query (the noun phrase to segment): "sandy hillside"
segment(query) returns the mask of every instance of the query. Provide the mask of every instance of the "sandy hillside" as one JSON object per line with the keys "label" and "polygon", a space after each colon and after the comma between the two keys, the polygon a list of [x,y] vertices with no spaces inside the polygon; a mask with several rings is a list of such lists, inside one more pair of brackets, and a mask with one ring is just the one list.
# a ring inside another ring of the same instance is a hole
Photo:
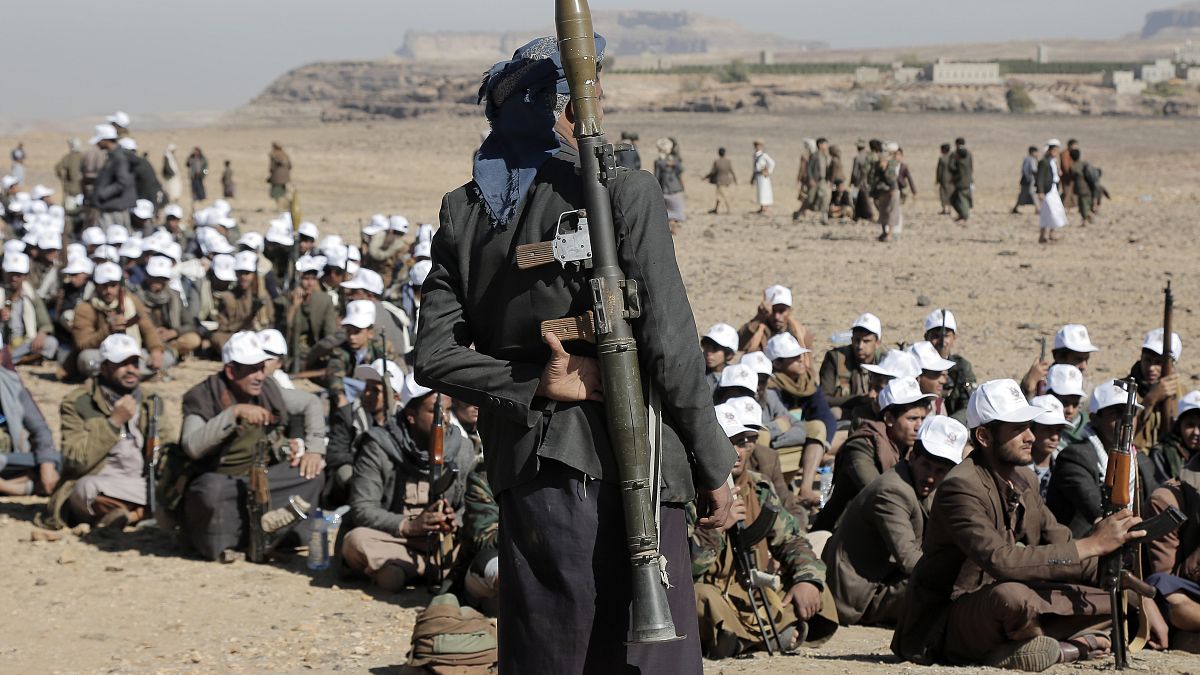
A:
{"label": "sandy hillside", "polygon": [[[882,316],[886,342],[919,339],[920,319],[934,307],[947,306],[959,317],[960,347],[982,378],[1020,375],[1037,354],[1037,339],[1067,322],[1085,322],[1101,351],[1093,358],[1089,381],[1122,375],[1137,356],[1142,334],[1161,321],[1161,286],[1169,273],[1177,291],[1176,329],[1184,338],[1183,370],[1191,372],[1200,280],[1194,273],[1199,160],[1195,154],[1195,123],[1160,119],[854,114],[790,116],[610,115],[608,129],[639,131],[648,167],[654,137],[670,134],[679,140],[687,170],[689,221],[675,244],[701,330],[717,320],[739,323],[750,317],[767,284],[787,283],[796,293],[798,314],[816,333],[820,349],[863,310]],[[389,598],[324,575],[309,578],[300,559],[274,566],[218,565],[177,558],[171,541],[146,531],[116,541],[69,535],[57,542],[30,542],[31,521],[42,500],[0,500],[0,562],[13,581],[0,648],[3,670],[14,672],[140,671],[285,671],[383,668],[403,661],[415,612],[428,598],[420,591]],[[156,166],[165,143],[177,143],[181,163],[191,145],[203,146],[210,162],[209,194],[218,189],[221,162],[232,159],[240,189],[235,214],[251,229],[262,231],[271,211],[264,180],[269,142],[279,140],[292,155],[304,213],[322,228],[356,240],[359,224],[374,212],[403,213],[415,222],[436,220],[440,195],[469,178],[469,157],[483,125],[477,119],[421,119],[323,127],[251,124],[136,135]],[[906,150],[921,194],[905,208],[905,230],[898,243],[880,245],[870,225],[791,223],[800,138],[827,135],[850,156],[855,137],[897,139]],[[1102,168],[1112,197],[1096,224],[1082,230],[1073,223],[1061,244],[1038,247],[1034,215],[1010,216],[1023,149],[1052,136],[1081,138],[1086,156]],[[886,661],[888,632],[852,628],[818,652],[793,658],[712,664],[712,673],[924,671]],[[978,211],[965,229],[938,215],[937,195],[930,189],[938,143],[965,135],[975,154]],[[778,162],[775,216],[753,217],[749,179],[750,142],[762,136]],[[701,181],[719,144],[729,148],[741,182],[734,216],[709,217],[711,188]],[[65,149],[62,136],[24,135],[30,182],[54,182],[51,168]],[[56,428],[58,404],[68,391],[46,367],[25,371],[25,381]],[[179,395],[213,369],[210,363],[188,363],[158,388],[168,400],[167,414],[177,420]],[[1157,671],[1187,671],[1195,661],[1155,654],[1145,664]],[[12,148],[17,138],[0,136],[0,149]]]}

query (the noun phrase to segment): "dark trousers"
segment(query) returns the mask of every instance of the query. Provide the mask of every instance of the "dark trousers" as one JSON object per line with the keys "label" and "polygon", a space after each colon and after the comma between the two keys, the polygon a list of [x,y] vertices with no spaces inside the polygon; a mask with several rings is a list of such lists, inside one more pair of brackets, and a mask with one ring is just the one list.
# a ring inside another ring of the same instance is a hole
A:
{"label": "dark trousers", "polygon": [[535,479],[499,494],[499,667],[502,674],[551,673],[566,675],[575,673],[664,675],[703,672],[684,510],[675,504],[661,508],[661,551],[667,558],[671,587],[666,591],[677,634],[686,634],[686,639],[653,645],[626,646],[630,598],[630,564],[626,544],[620,489],[616,486],[591,480],[584,482],[582,473],[555,461],[542,459]]}
{"label": "dark trousers", "polygon": [[[184,495],[182,530],[187,542],[205,559],[216,560],[224,550],[244,546],[248,539],[245,502],[248,486],[248,476],[233,477],[210,471],[199,476],[190,483]],[[270,466],[267,473],[270,486],[270,504],[272,509],[285,505],[291,495],[298,495],[311,504],[317,505],[323,484],[323,476],[309,479],[302,478],[298,469],[284,462]],[[294,531],[306,542],[310,527],[307,519],[297,522]]]}

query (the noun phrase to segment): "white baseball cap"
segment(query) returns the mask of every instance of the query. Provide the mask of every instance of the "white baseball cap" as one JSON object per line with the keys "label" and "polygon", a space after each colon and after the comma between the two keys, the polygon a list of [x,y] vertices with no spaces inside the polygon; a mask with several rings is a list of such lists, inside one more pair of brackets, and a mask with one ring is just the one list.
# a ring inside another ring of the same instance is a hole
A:
{"label": "white baseball cap", "polygon": [[752,393],[757,391],[758,383],[758,375],[753,369],[746,365],[742,364],[732,364],[727,366],[722,370],[719,385],[720,388],[734,387],[738,387],[746,389]]}
{"label": "white baseball cap", "polygon": [[261,253],[264,249],[264,239],[262,235],[256,232],[248,232],[236,241],[238,246],[244,247],[257,253]]}
{"label": "white baseball cap", "polygon": [[163,247],[162,253],[176,262],[181,262],[183,253],[182,245],[177,242],[172,241]]}
{"label": "white baseball cap", "polygon": [[772,360],[793,358],[811,351],[800,345],[796,338],[792,334],[784,332],[773,336],[768,340],[764,350],[768,358]]}
{"label": "white baseball cap", "polygon": [[115,140],[119,137],[117,131],[113,125],[109,124],[101,124],[94,127],[93,137],[89,141],[89,145],[95,145],[104,140]]}
{"label": "white baseball cap", "polygon": [[[1142,350],[1148,350],[1160,355],[1163,355],[1163,338],[1164,332],[1161,327],[1148,332],[1142,345]],[[1181,355],[1182,347],[1182,343],[1178,333],[1172,332],[1171,337],[1171,346],[1170,355],[1173,361],[1178,361]]]}
{"label": "white baseball cap", "polygon": [[1061,147],[1061,142],[1056,138],[1050,138],[1045,144],[1047,148],[1052,147]]}
{"label": "white baseball cap", "polygon": [[81,241],[87,246],[99,246],[107,243],[105,232],[101,228],[94,226],[83,229],[81,236]]}
{"label": "white baseball cap", "polygon": [[274,358],[264,350],[256,332],[252,331],[241,331],[230,336],[222,350],[222,360],[224,364],[235,363],[246,365],[256,365]]}
{"label": "white baseball cap", "polygon": [[944,313],[945,329],[952,331],[957,331],[957,326],[954,314],[949,309],[936,309],[924,318],[923,325],[925,332],[936,329],[940,329],[943,324],[943,315]]}
{"label": "white baseball cap", "polygon": [[1083,396],[1085,392],[1083,386],[1084,378],[1082,372],[1075,366],[1068,364],[1054,364],[1048,370],[1046,379],[1048,391],[1061,396],[1069,396],[1074,395]]}
{"label": "white baseball cap", "polygon": [[907,405],[925,399],[932,399],[937,397],[931,393],[927,394],[922,392],[916,380],[910,377],[900,377],[891,379],[883,388],[878,395],[878,405],[881,412],[892,405]]}
{"label": "white baseball cap", "polygon": [[325,249],[326,248],[319,249],[324,254],[325,260],[325,267],[338,269],[347,270],[348,266],[348,257],[346,251],[346,247],[343,246],[339,248]]}
{"label": "white baseball cap", "polygon": [[164,218],[171,218],[182,219],[183,215],[183,211],[181,206],[174,204],[168,204],[163,209]]}
{"label": "white baseball cap", "polygon": [[282,358],[288,354],[288,348],[287,341],[279,330],[273,328],[261,330],[257,333],[260,345],[265,352],[276,358]]}
{"label": "white baseball cap", "polygon": [[41,184],[36,184],[31,190],[31,199],[36,200],[40,200],[55,194],[55,190]]}
{"label": "white baseball cap", "polygon": [[402,234],[406,234],[410,224],[407,218],[401,215],[391,215],[388,221],[390,229],[391,229]]}
{"label": "white baseball cap", "polygon": [[131,151],[135,151],[138,149],[138,145],[135,139],[131,137],[123,137],[118,139],[118,145],[122,148]]}
{"label": "white baseball cap", "polygon": [[[353,378],[368,382],[382,382],[385,364],[389,379],[389,384],[392,390],[398,397],[402,395],[406,378],[404,373],[398,365],[390,360],[377,359],[369,365],[361,364],[356,367],[353,374]],[[418,387],[416,391],[423,389]],[[418,397],[424,393],[418,393]],[[423,392],[428,393],[426,388]]]}
{"label": "white baseball cap", "polygon": [[2,268],[4,273],[27,274],[30,272],[30,259],[28,255],[22,252],[13,251],[4,255]]}
{"label": "white baseball cap", "polygon": [[236,272],[250,272],[257,273],[258,265],[258,254],[254,251],[240,251],[234,255],[235,264],[234,268]]}
{"label": "white baseball cap", "polygon": [[117,246],[126,242],[129,238],[129,234],[127,230],[124,226],[117,224],[112,224],[105,230],[106,239],[106,243],[110,245]]}
{"label": "white baseball cap", "polygon": [[[1116,380],[1109,379],[1094,389],[1089,400],[1089,413],[1094,414],[1106,408],[1119,405],[1123,406],[1127,403],[1128,393],[1122,388],[1116,385]],[[1142,409],[1143,405],[1135,402],[1135,409]]]}
{"label": "white baseball cap", "polygon": [[1184,396],[1179,399],[1177,406],[1177,413],[1176,418],[1180,417],[1185,413],[1195,410],[1200,410],[1200,390],[1194,390],[1189,392]]}
{"label": "white baseball cap", "polygon": [[128,114],[119,110],[106,117],[106,121],[112,124],[127,128],[130,126],[130,118]]}
{"label": "white baseball cap", "polygon": [[49,231],[43,231],[38,235],[36,246],[42,250],[62,250],[62,239],[60,234]]}
{"label": "white baseball cap", "polygon": [[400,387],[399,396],[401,407],[405,407],[412,401],[423,397],[432,392],[431,389],[420,385],[416,382],[414,374],[408,373],[404,378],[403,385]]}
{"label": "white baseball cap", "polygon": [[95,266],[93,273],[93,280],[95,284],[102,285],[121,281],[124,277],[123,271],[116,263],[110,262],[105,262]]}
{"label": "white baseball cap", "polygon": [[211,268],[214,275],[218,280],[229,282],[236,281],[235,261],[233,256],[226,254],[218,254],[213,259]]}
{"label": "white baseball cap", "polygon": [[170,279],[173,272],[174,264],[172,260],[164,256],[153,256],[147,261],[146,268],[146,275],[151,278]]}
{"label": "white baseball cap", "polygon": [[302,221],[297,228],[298,234],[303,237],[307,237],[316,240],[319,236],[319,232],[316,225],[308,221]]}
{"label": "white baseball cap", "polygon": [[67,265],[63,268],[63,275],[85,274],[92,275],[94,268],[94,263],[85,256],[81,257],[68,257]]}
{"label": "white baseball cap", "polygon": [[1086,326],[1079,324],[1066,324],[1056,333],[1054,341],[1054,349],[1066,349],[1077,352],[1086,353],[1100,351],[1090,340]]}
{"label": "white baseball cap", "polygon": [[947,460],[957,465],[962,461],[965,447],[969,433],[966,427],[956,420],[950,417],[942,415],[932,415],[925,418],[918,432],[918,439],[926,452],[935,457]]}
{"label": "white baseball cap", "polygon": [[942,358],[935,347],[928,341],[920,341],[915,343],[908,348],[908,352],[916,358],[922,371],[943,372],[949,370],[957,365],[954,361]]}
{"label": "white baseball cap", "polygon": [[766,429],[763,423],[763,415],[761,406],[754,397],[746,396],[732,398],[725,402],[735,408],[738,414],[740,421],[746,426],[758,430]]}
{"label": "white baseball cap", "polygon": [[708,339],[732,353],[737,351],[739,346],[739,340],[737,332],[731,325],[724,323],[717,323],[710,327],[708,332],[702,337]]}
{"label": "white baseball cap", "polygon": [[1044,411],[1042,407],[1029,405],[1017,383],[1010,379],[999,379],[986,382],[975,389],[970,396],[967,413],[968,427],[972,429],[996,421],[1015,423],[1029,423]]}
{"label": "white baseball cap", "polygon": [[237,227],[237,220],[227,215],[221,215],[211,221],[209,225],[218,226],[227,230]]}
{"label": "white baseball cap", "polygon": [[194,211],[192,215],[192,219],[197,226],[201,226],[210,227],[220,217],[210,206]]}
{"label": "white baseball cap", "polygon": [[231,204],[226,199],[219,198],[214,201],[210,208],[217,213],[223,218],[228,216],[232,210]]}
{"label": "white baseball cap", "polygon": [[296,269],[302,274],[309,272],[314,272],[319,275],[324,269],[327,259],[323,256],[314,256],[305,254],[296,261]]}
{"label": "white baseball cap", "polygon": [[328,256],[331,251],[340,251],[344,252],[346,246],[341,236],[335,234],[331,234],[323,238],[318,245],[317,248]]}
{"label": "white baseball cap", "polygon": [[869,313],[863,313],[852,323],[852,330],[856,328],[860,328],[874,334],[878,337],[881,337],[882,333],[881,321],[876,315]]}
{"label": "white baseball cap", "polygon": [[388,229],[389,225],[387,216],[383,214],[374,214],[368,222],[362,228],[362,232],[367,235],[373,236],[382,232]]}
{"label": "white baseball cap", "polygon": [[141,357],[141,351],[136,340],[125,332],[117,332],[106,337],[99,346],[100,358],[104,361],[120,364],[132,358]]}
{"label": "white baseball cap", "polygon": [[132,215],[137,218],[144,220],[148,220],[153,218],[155,213],[155,206],[151,201],[144,199],[137,199],[131,211]]}
{"label": "white baseball cap", "polygon": [[92,255],[93,258],[99,260],[104,260],[112,262],[119,262],[120,256],[117,248],[106,244],[98,246]]}
{"label": "white baseball cap", "polygon": [[340,287],[348,290],[363,289],[376,296],[382,296],[384,289],[382,278],[377,272],[367,269],[360,269],[353,279],[341,283]]}
{"label": "white baseball cap", "polygon": [[921,374],[921,367],[916,357],[908,352],[900,350],[891,350],[885,354],[884,358],[877,364],[866,364],[861,367],[869,372],[893,378],[915,378]]}
{"label": "white baseball cap", "polygon": [[294,242],[291,226],[285,221],[277,219],[269,222],[268,228],[265,237],[266,241],[285,246],[292,246]]}
{"label": "white baseball cap", "polygon": [[747,432],[757,433],[758,429],[747,425],[743,423],[742,418],[736,407],[727,402],[714,407],[715,414],[720,425],[729,439]]}
{"label": "white baseball cap", "polygon": [[140,239],[130,238],[121,244],[118,250],[119,256],[123,258],[134,259],[140,258],[143,253],[142,244]]}
{"label": "white baseball cap", "polygon": [[412,254],[414,258],[421,259],[427,259],[431,257],[431,242],[427,240],[423,240],[418,242],[414,245]]}
{"label": "white baseball cap", "polygon": [[235,252],[235,247],[229,243],[225,236],[221,234],[211,227],[205,227],[202,231],[197,233],[203,251],[207,254],[214,254],[218,255],[231,254]]}
{"label": "white baseball cap", "polygon": [[376,316],[376,311],[375,302],[368,300],[358,300],[347,303],[346,310],[346,316],[341,320],[341,325],[351,325],[363,329],[374,327]]}
{"label": "white baseball cap", "polygon": [[743,355],[739,362],[742,365],[750,367],[758,375],[765,375],[770,376],[773,371],[771,360],[761,351],[755,351]]}
{"label": "white baseball cap", "polygon": [[784,305],[791,307],[793,303],[793,299],[791,291],[787,287],[777,284],[769,287],[764,290],[764,299],[769,306]]}
{"label": "white baseball cap", "polygon": [[172,241],[170,234],[164,230],[158,230],[149,236],[145,237],[141,240],[141,244],[143,251],[159,253],[163,253]]}
{"label": "white baseball cap", "polygon": [[410,271],[408,279],[409,284],[419,287],[423,285],[432,267],[432,260],[422,260],[415,263]]}
{"label": "white baseball cap", "polygon": [[26,244],[22,241],[18,239],[11,239],[4,242],[3,247],[3,251],[5,255],[15,252],[22,253],[26,250]]}
{"label": "white baseball cap", "polygon": [[1042,408],[1044,411],[1034,418],[1033,423],[1045,426],[1057,426],[1066,427],[1072,425],[1065,417],[1065,411],[1061,402],[1054,395],[1039,395],[1030,400],[1030,404]]}

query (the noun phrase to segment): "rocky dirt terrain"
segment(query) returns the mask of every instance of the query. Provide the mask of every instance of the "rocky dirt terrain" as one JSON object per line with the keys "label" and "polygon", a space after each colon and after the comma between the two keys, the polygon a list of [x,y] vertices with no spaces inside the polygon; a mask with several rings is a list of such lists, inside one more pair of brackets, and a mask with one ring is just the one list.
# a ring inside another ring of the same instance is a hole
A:
{"label": "rocky dirt terrain", "polygon": [[[668,134],[678,138],[684,158],[689,218],[675,245],[701,331],[716,320],[738,324],[751,316],[764,288],[776,282],[793,287],[797,314],[817,334],[820,351],[863,310],[882,317],[885,342],[919,339],[921,318],[934,307],[950,307],[958,317],[961,349],[982,379],[1021,375],[1038,353],[1037,340],[1067,322],[1085,322],[1100,350],[1092,359],[1089,382],[1124,374],[1138,355],[1141,336],[1161,321],[1160,289],[1169,274],[1176,290],[1176,329],[1184,339],[1182,370],[1194,373],[1200,285],[1194,270],[1200,201],[1194,122],[1164,119],[942,114],[814,113],[743,115],[615,113],[606,118],[609,131],[638,130],[647,167],[654,138]],[[8,672],[280,672],[349,670],[387,672],[404,661],[415,613],[429,598],[422,590],[386,597],[328,572],[311,576],[299,556],[269,566],[213,564],[179,557],[171,539],[156,532],[131,532],[117,539],[64,533],[55,541],[38,541],[32,521],[44,499],[0,499],[0,563],[11,583],[0,640],[0,670]],[[156,165],[166,143],[204,148],[212,167],[231,159],[240,188],[234,211],[246,229],[263,231],[271,209],[264,180],[270,141],[281,141],[291,154],[305,218],[354,241],[360,224],[374,212],[402,213],[414,222],[435,222],[442,194],[470,178],[470,155],[484,126],[478,117],[421,116],[414,119],[347,124],[255,123],[135,134]],[[870,224],[791,222],[800,138],[826,135],[850,154],[855,137],[897,139],[906,150],[920,193],[906,206],[904,232],[893,245],[875,243],[876,228]],[[1058,244],[1039,247],[1033,213],[1010,215],[1024,148],[1053,136],[1079,138],[1113,195],[1096,223],[1082,229],[1073,221]],[[827,672],[930,672],[890,660],[888,631],[857,628],[842,631],[826,647],[802,655],[708,664],[712,673]],[[977,211],[965,228],[940,215],[931,183],[938,144],[965,135],[976,156]],[[761,136],[777,160],[777,210],[769,217],[751,215],[750,143]],[[712,189],[702,181],[718,145],[729,147],[740,180],[732,216],[708,216]],[[52,167],[65,149],[62,136],[39,133],[21,137],[28,153],[29,181],[54,185]],[[70,388],[54,381],[51,367],[24,370],[23,377],[56,430],[59,404]],[[212,363],[190,362],[175,370],[172,382],[154,384],[177,419],[180,394],[215,368]],[[1151,653],[1139,665],[1159,673],[1196,671],[1196,656]],[[625,92],[616,87],[607,94],[618,107]],[[13,148],[18,138],[4,136],[0,147]]]}

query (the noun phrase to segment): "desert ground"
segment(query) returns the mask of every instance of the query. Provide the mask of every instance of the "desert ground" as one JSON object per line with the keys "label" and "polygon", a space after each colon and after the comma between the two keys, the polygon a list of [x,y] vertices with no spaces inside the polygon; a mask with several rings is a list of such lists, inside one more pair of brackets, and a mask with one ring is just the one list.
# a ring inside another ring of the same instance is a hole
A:
{"label": "desert ground", "polygon": [[[701,332],[717,320],[738,324],[751,317],[765,287],[780,282],[794,290],[797,314],[816,334],[819,352],[861,312],[872,311],[883,319],[885,343],[920,340],[922,316],[937,307],[949,307],[959,318],[959,351],[972,361],[979,378],[1019,377],[1038,354],[1037,340],[1069,322],[1085,323],[1100,348],[1087,374],[1090,383],[1125,374],[1138,355],[1141,337],[1161,322],[1161,287],[1171,277],[1177,298],[1174,328],[1185,340],[1181,369],[1190,373],[1200,284],[1195,268],[1200,165],[1193,121],[1142,118],[924,114],[689,115],[610,114],[607,129],[639,131],[645,167],[653,162],[653,139],[670,134],[679,141],[686,169],[688,220],[675,244]],[[41,541],[32,522],[44,499],[0,499],[0,567],[6,570],[10,588],[0,640],[0,670],[11,672],[391,671],[404,660],[415,615],[429,598],[421,589],[390,597],[327,572],[310,576],[300,555],[269,565],[207,563],[180,557],[168,535],[144,530],[118,537],[56,533],[56,541]],[[482,118],[423,118],[342,124],[264,122],[240,115],[209,127],[139,132],[134,134],[157,168],[165,144],[176,143],[181,164],[191,146],[202,146],[210,162],[209,193],[219,192],[222,161],[231,159],[239,187],[234,211],[245,229],[264,230],[273,209],[264,180],[270,142],[280,141],[292,156],[304,217],[355,242],[359,225],[376,212],[405,214],[412,222],[436,222],[441,195],[470,178],[470,157],[484,127]],[[801,138],[829,136],[849,163],[855,138],[895,139],[904,147],[920,193],[904,207],[904,232],[894,244],[876,243],[876,225],[791,221]],[[1086,157],[1103,168],[1111,198],[1095,224],[1080,228],[1075,213],[1059,244],[1038,246],[1036,215],[1010,215],[1025,148],[1052,137],[1080,139]],[[708,663],[711,673],[934,672],[891,658],[888,631],[851,627],[821,648],[795,656]],[[976,210],[965,228],[941,215],[932,182],[938,145],[964,135],[976,157]],[[28,156],[28,180],[58,187],[51,168],[65,150],[65,134],[39,133],[0,139],[5,150],[23,140]],[[750,169],[751,140],[761,137],[777,161],[775,211],[768,217],[753,215]],[[703,180],[718,146],[728,147],[741,181],[733,215],[710,216],[712,189]],[[23,371],[24,380],[56,430],[59,403],[69,390],[46,365]],[[176,369],[170,382],[151,385],[165,395],[168,415],[178,419],[180,394],[214,369],[214,363],[191,361]],[[1138,656],[1138,668],[1160,672],[1196,671],[1196,656],[1161,653]],[[605,94],[620,99],[619,85]],[[90,128],[74,132],[86,141]]]}

